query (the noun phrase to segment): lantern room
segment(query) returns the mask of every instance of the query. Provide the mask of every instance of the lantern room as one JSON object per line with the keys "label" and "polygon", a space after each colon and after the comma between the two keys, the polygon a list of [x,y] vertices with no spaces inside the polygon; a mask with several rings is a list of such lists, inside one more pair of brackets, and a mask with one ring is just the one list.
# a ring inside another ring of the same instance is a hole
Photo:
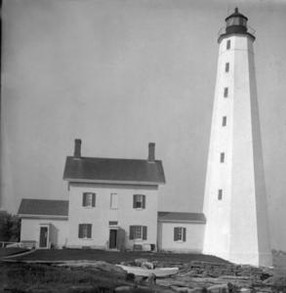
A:
{"label": "lantern room", "polygon": [[235,8],[235,12],[229,16],[225,19],[226,23],[226,32],[227,34],[238,33],[246,33],[247,31],[247,21],[248,19],[238,11],[238,8]]}
{"label": "lantern room", "polygon": [[252,28],[248,27],[247,24],[248,18],[239,12],[238,8],[236,7],[233,13],[230,15],[225,19],[226,25],[223,29],[223,30],[224,31],[220,30],[218,40],[219,44],[224,37],[228,37],[230,35],[240,34],[241,35],[246,35],[250,37],[254,40],[255,40],[254,34],[255,32]]}

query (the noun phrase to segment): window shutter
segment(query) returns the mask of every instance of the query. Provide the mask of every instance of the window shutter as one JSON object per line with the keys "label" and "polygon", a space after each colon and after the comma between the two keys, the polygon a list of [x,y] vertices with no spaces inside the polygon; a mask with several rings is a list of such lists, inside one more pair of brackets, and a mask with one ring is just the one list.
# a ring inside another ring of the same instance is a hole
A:
{"label": "window shutter", "polygon": [[143,240],[147,240],[147,226],[143,226]]}
{"label": "window shutter", "polygon": [[82,224],[79,224],[78,234],[78,238],[83,238],[83,228]]}
{"label": "window shutter", "polygon": [[129,237],[130,240],[133,240],[134,238],[134,229],[135,227],[134,226],[130,226]]}
{"label": "window shutter", "polygon": [[87,224],[87,238],[91,238],[91,231],[92,225],[91,224]]}
{"label": "window shutter", "polygon": [[110,208],[114,208],[114,193],[111,193],[110,196]]}
{"label": "window shutter", "polygon": [[174,229],[174,241],[177,241],[178,239],[178,229],[180,228],[176,227]]}
{"label": "window shutter", "polygon": [[83,197],[82,200],[83,198],[82,202],[82,206],[86,206],[86,202],[87,194],[85,193],[83,193]]}
{"label": "window shutter", "polygon": [[92,207],[95,207],[96,195],[94,192],[92,195]]}
{"label": "window shutter", "polygon": [[142,205],[143,209],[145,209],[146,203],[146,196],[144,195],[142,195],[143,199],[143,207]]}
{"label": "window shutter", "polygon": [[186,239],[186,228],[183,228],[183,240],[185,243]]}
{"label": "window shutter", "polygon": [[133,195],[133,208],[136,208],[136,195]]}

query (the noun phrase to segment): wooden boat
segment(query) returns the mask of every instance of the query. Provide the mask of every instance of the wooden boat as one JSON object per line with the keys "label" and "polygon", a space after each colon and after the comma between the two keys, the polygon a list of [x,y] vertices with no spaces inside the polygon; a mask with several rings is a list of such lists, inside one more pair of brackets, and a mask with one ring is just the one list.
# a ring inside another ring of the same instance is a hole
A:
{"label": "wooden boat", "polygon": [[170,276],[178,273],[179,268],[178,267],[160,268],[150,269],[139,267],[134,266],[116,265],[116,266],[120,267],[128,273],[131,273],[137,276],[140,276],[147,277],[151,274],[154,274],[157,278],[161,278]]}

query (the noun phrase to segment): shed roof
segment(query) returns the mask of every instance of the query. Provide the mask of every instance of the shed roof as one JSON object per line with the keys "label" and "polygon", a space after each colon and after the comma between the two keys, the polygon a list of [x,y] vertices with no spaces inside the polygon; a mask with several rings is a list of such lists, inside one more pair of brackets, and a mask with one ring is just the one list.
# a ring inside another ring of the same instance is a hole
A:
{"label": "shed roof", "polygon": [[66,160],[63,179],[72,182],[80,181],[83,182],[117,183],[136,184],[161,184],[165,183],[165,177],[163,169],[162,162],[157,160],[153,161],[133,159],[96,158],[86,157],[75,158],[77,157],[68,156]]}
{"label": "shed roof", "polygon": [[202,213],[197,213],[177,212],[158,212],[158,221],[163,222],[187,222],[206,223],[206,219],[204,214]]}
{"label": "shed roof", "polygon": [[41,216],[54,216],[67,217],[68,215],[68,204],[69,202],[65,200],[53,200],[31,199],[22,199],[18,212],[19,216],[36,216],[34,215]]}

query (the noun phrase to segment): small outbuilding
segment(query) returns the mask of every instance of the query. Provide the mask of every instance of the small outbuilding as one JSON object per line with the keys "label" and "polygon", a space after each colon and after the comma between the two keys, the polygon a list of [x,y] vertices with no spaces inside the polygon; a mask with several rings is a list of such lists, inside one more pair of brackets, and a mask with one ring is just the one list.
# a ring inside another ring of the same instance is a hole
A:
{"label": "small outbuilding", "polygon": [[202,252],[203,248],[204,234],[204,229],[206,221],[204,214],[200,213],[169,212],[158,212],[158,244],[159,250],[177,252],[191,252],[198,253]]}
{"label": "small outbuilding", "polygon": [[36,248],[52,248],[50,247],[61,248],[67,244],[68,230],[68,208],[69,202],[64,200],[50,200],[28,199],[22,199],[18,214],[21,219],[21,242],[26,242],[35,243]]}

